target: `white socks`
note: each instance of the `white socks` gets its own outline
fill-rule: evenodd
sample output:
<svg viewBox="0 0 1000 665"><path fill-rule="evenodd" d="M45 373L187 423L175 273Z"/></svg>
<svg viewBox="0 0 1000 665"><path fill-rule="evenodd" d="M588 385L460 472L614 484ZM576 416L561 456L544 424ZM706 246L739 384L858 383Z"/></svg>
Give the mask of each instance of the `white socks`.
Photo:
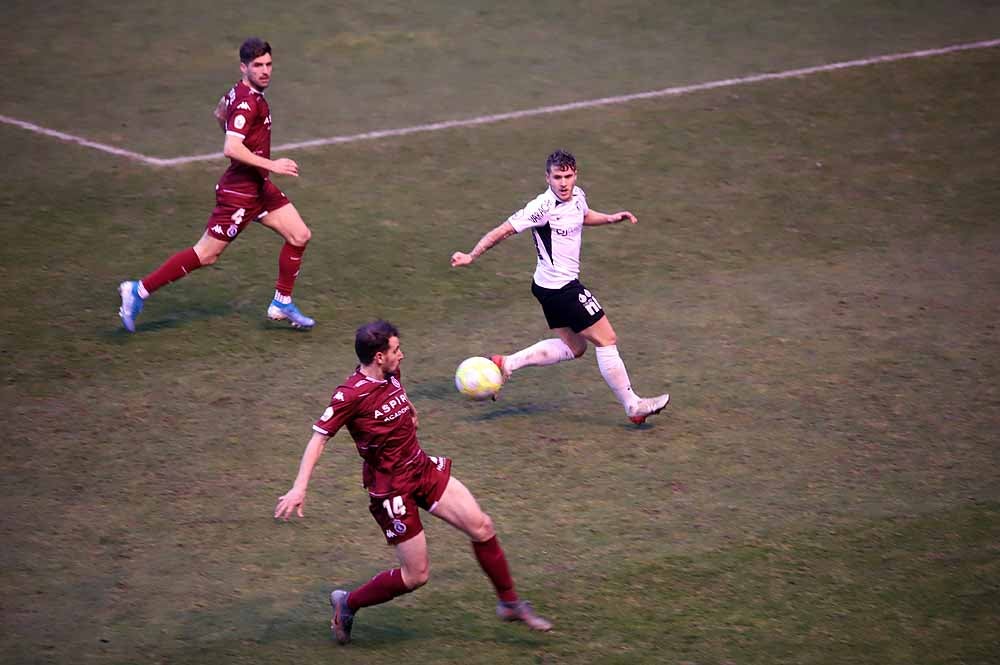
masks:
<svg viewBox="0 0 1000 665"><path fill-rule="evenodd" d="M635 407L639 400L638 396L632 391L629 376L615 344L602 347L594 347L600 372L620 403L628 410ZM571 349L560 338L550 338L542 341L506 357L504 361L505 372L511 373L525 366L542 366L555 364L559 362L571 360L575 357Z"/></svg>
<svg viewBox="0 0 1000 665"><path fill-rule="evenodd" d="M602 347L595 347L599 369L606 382L613 392L620 403L628 410L637 404L639 397L632 391L628 374L624 364L621 359L616 344Z"/></svg>
<svg viewBox="0 0 1000 665"><path fill-rule="evenodd" d="M559 362L571 360L575 357L571 349L560 338L550 338L542 341L506 357L504 361L504 370L509 373L526 366L542 366L555 364Z"/></svg>

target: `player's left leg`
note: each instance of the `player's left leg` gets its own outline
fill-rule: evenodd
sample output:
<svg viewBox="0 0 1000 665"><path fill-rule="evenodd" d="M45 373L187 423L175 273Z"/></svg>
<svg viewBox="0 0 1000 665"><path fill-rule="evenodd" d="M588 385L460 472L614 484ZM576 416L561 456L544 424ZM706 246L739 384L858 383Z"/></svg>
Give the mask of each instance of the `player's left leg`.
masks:
<svg viewBox="0 0 1000 665"><path fill-rule="evenodd" d="M315 326L315 321L301 313L292 301L292 292L301 267L303 254L311 237L311 232L292 203L288 202L281 206L264 214L259 221L265 226L273 230L281 236L285 242L279 255L278 268L274 299L268 309L268 317L274 320L288 320L294 327L309 328Z"/></svg>
<svg viewBox="0 0 1000 665"><path fill-rule="evenodd" d="M606 382L624 408L631 421L636 424L641 424L648 416L659 412L669 403L669 395L665 394L652 398L641 398L632 390L629 375L617 347L617 336L607 316L605 316L578 334L594 345L600 371Z"/></svg>
<svg viewBox="0 0 1000 665"><path fill-rule="evenodd" d="M532 629L544 631L550 630L553 624L536 614L529 603L518 598L505 554L499 542L491 519L480 507L475 498L465 485L452 475L443 494L431 511L436 516L463 532L470 538L475 557L495 588L498 598L497 613L500 618L507 621L522 621Z"/></svg>

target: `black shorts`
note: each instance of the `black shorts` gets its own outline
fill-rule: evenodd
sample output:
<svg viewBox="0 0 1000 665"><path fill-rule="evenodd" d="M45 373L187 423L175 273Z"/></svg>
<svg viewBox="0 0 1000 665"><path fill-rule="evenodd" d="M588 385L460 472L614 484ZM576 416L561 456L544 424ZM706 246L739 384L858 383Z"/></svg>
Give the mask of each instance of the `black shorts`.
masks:
<svg viewBox="0 0 1000 665"><path fill-rule="evenodd" d="M578 333L604 318L605 313L597 300L589 290L585 288L579 280L574 280L559 289L546 289L532 282L532 293L541 305L550 329L569 327L573 332Z"/></svg>

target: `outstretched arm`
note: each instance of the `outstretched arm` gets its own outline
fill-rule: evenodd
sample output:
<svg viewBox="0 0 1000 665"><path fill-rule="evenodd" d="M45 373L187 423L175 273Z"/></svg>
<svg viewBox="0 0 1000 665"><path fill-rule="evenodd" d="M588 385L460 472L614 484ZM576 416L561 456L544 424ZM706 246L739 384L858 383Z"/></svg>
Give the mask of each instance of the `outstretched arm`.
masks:
<svg viewBox="0 0 1000 665"><path fill-rule="evenodd" d="M619 223L627 220L634 224L639 220L629 211L622 211L611 214L602 213L590 208L584 218L584 225L599 225Z"/></svg>
<svg viewBox="0 0 1000 665"><path fill-rule="evenodd" d="M456 252L451 256L451 267L457 267L468 265L488 250L506 238L517 233L509 221L506 221L484 235L475 246L470 253Z"/></svg>
<svg viewBox="0 0 1000 665"><path fill-rule="evenodd" d="M287 493L279 498L274 514L274 518L286 520L296 514L302 518L306 492L313 470L324 450L326 444L330 437L318 432L314 432L302 456L298 473L293 486Z"/></svg>

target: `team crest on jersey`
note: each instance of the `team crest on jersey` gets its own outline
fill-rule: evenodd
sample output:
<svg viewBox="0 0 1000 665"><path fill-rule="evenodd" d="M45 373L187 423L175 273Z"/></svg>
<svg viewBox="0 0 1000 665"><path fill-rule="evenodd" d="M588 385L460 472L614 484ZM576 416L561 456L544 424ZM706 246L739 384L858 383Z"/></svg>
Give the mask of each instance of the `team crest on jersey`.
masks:
<svg viewBox="0 0 1000 665"><path fill-rule="evenodd" d="M392 376L390 380L393 386L397 388L401 388L401 384L395 376Z"/></svg>

